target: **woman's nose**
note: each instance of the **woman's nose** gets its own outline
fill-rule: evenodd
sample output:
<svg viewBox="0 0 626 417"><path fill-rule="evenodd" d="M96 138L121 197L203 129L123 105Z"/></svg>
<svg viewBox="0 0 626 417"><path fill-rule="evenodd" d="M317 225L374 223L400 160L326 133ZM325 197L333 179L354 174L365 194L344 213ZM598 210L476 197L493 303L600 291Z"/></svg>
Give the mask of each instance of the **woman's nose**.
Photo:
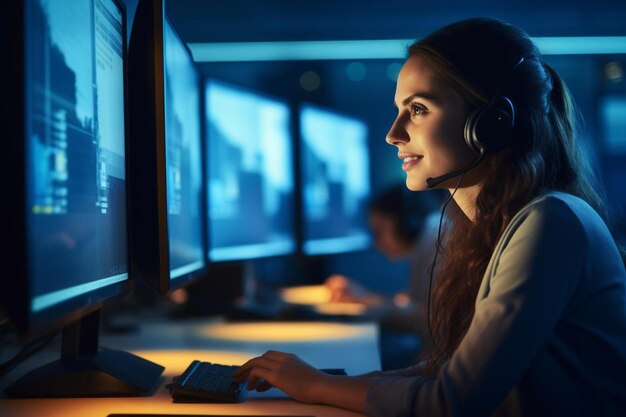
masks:
<svg viewBox="0 0 626 417"><path fill-rule="evenodd" d="M405 129L404 129L402 121L399 116L393 123L390 129L387 134L386 138L386 142L391 145L395 145L395 146L409 142L410 140L409 136Z"/></svg>

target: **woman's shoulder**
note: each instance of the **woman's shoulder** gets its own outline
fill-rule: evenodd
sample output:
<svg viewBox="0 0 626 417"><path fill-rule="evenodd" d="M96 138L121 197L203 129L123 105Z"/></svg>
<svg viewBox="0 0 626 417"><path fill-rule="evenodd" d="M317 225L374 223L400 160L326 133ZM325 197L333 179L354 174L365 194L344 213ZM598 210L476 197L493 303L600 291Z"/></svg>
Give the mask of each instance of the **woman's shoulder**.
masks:
<svg viewBox="0 0 626 417"><path fill-rule="evenodd" d="M586 251L595 246L615 245L612 236L601 216L584 200L574 195L563 192L549 192L534 199L524 206L513 218L502 235L498 247L501 251L508 246L512 239L522 240L530 244L542 245L551 247L564 246L576 248L580 251Z"/></svg>
<svg viewBox="0 0 626 417"><path fill-rule="evenodd" d="M570 211L577 213L592 211L595 212L591 206L584 200L572 194L560 191L551 191L535 198L523 207L520 211L536 209L548 209L566 211Z"/></svg>
<svg viewBox="0 0 626 417"><path fill-rule="evenodd" d="M542 271L541 276L563 277L564 264L570 268L569 276L573 280L577 275L577 271L585 269L584 265L600 256L612 265L618 265L621 261L614 241L603 220L587 202L576 196L561 192L550 192L536 198L529 202L514 216L496 245L492 258L485 275L493 278L501 271L511 270L520 271ZM501 274L498 278L518 279L525 274ZM551 267L556 270L547 274ZM482 288L488 288L486 281Z"/></svg>
<svg viewBox="0 0 626 417"><path fill-rule="evenodd" d="M531 220L537 222L555 222L561 226L582 227L588 225L592 225L604 227L604 222L598 213L584 200L574 195L568 193L557 191L547 193L535 198L523 207L513 218L510 225L514 227L520 223Z"/></svg>

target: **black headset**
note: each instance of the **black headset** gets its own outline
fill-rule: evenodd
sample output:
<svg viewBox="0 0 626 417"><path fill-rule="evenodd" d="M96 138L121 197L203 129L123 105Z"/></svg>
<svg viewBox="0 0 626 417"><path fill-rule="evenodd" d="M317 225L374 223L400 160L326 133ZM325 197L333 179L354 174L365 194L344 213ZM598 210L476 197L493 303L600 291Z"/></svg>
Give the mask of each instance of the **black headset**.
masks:
<svg viewBox="0 0 626 417"><path fill-rule="evenodd" d="M480 107L469 114L466 120L464 131L464 137L467 145L478 155L482 154L487 155L495 153L508 147L512 140L513 130L515 123L515 106L510 98L500 95L501 90L510 77L513 72L524 62L525 58L521 57L509 71L500 84L491 100L485 105Z"/></svg>
<svg viewBox="0 0 626 417"><path fill-rule="evenodd" d="M445 181L465 173L476 166L488 155L496 153L511 145L515 123L515 106L511 99L500 94L500 90L510 76L525 59L523 56L511 69L498 88L492 99L486 104L471 112L466 119L464 130L464 138L467 145L477 156L470 164L447 174L425 180L430 189Z"/></svg>
<svg viewBox="0 0 626 417"><path fill-rule="evenodd" d="M465 141L469 148L478 155L482 154L487 155L495 153L509 146L512 139L515 122L515 107L512 101L508 97L502 96L497 96L486 105L479 108L470 113L467 118L465 123L464 134Z"/></svg>

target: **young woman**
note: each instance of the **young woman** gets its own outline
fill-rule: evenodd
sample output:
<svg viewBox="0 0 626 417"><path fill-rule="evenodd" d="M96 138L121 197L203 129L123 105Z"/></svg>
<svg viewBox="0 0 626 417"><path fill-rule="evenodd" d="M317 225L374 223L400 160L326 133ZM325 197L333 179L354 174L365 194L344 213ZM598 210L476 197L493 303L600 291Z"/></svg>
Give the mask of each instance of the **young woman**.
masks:
<svg viewBox="0 0 626 417"><path fill-rule="evenodd" d="M448 188L452 195L442 263L432 301L433 354L421 364L405 370L354 377L325 376L292 355L273 351L246 362L235 375L240 380L247 378L249 388L263 390L275 385L298 401L330 404L380 416L402 415L603 416L623 415L626 405L626 274L620 253L603 220L602 204L576 141L572 102L563 81L542 59L526 32L494 19L473 19L452 24L413 44L398 78L395 101L399 112L386 140L398 148L409 189L420 192L430 187Z"/></svg>

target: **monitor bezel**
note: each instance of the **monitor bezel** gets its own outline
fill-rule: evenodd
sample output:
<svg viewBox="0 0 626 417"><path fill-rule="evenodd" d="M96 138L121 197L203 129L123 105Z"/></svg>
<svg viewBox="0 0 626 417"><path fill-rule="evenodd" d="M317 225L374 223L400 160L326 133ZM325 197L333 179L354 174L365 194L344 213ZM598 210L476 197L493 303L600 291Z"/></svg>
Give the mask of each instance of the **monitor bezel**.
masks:
<svg viewBox="0 0 626 417"><path fill-rule="evenodd" d="M2 234L9 251L2 251L7 257L4 263L8 268L3 275L3 286L8 281L7 290L0 291L2 305L18 334L30 336L49 332L76 321L95 311L99 310L105 302L128 293L131 288L130 253L130 245L127 245L127 279L59 303L54 306L35 313L31 311L32 287L30 283L30 271L27 252L26 186L26 141L25 136L28 132L26 116L27 97L26 62L26 12L27 2L4 2L8 9L2 11L7 21L2 25L10 36L2 38L8 41L6 47L11 58L9 69L9 76L5 76L9 96L13 98L11 105L6 107L7 120L19 121L15 123L9 123L9 152L3 153L4 163L2 162L5 178L12 178L8 187L14 198L9 207L2 207L8 213L2 215L3 229L10 232ZM127 71L128 53L126 45L127 10L121 0L110 0L120 11L122 18L122 51L124 91L125 97L127 92ZM128 108L126 100L124 106L125 160L126 175L128 175ZM128 239L129 228L127 211L126 216L126 230ZM128 176L126 186L126 199L128 204ZM24 277L16 280L12 277Z"/></svg>
<svg viewBox="0 0 626 417"><path fill-rule="evenodd" d="M129 73L130 81L130 127L132 140L130 154L132 179L130 200L131 248L131 261L133 276L141 280L160 295L165 295L205 275L208 268L208 262L205 254L207 242L204 224L204 215L200 215L203 251L203 267L171 280L169 233L167 210L165 94L164 24L168 23L187 51L198 77L200 142L203 147L204 137L202 126L202 98L201 89L203 77L188 47L183 41L166 13L163 0L152 0L138 3L131 36ZM201 195L201 210L205 212L204 185ZM141 137L155 138L155 141L139 141Z"/></svg>

